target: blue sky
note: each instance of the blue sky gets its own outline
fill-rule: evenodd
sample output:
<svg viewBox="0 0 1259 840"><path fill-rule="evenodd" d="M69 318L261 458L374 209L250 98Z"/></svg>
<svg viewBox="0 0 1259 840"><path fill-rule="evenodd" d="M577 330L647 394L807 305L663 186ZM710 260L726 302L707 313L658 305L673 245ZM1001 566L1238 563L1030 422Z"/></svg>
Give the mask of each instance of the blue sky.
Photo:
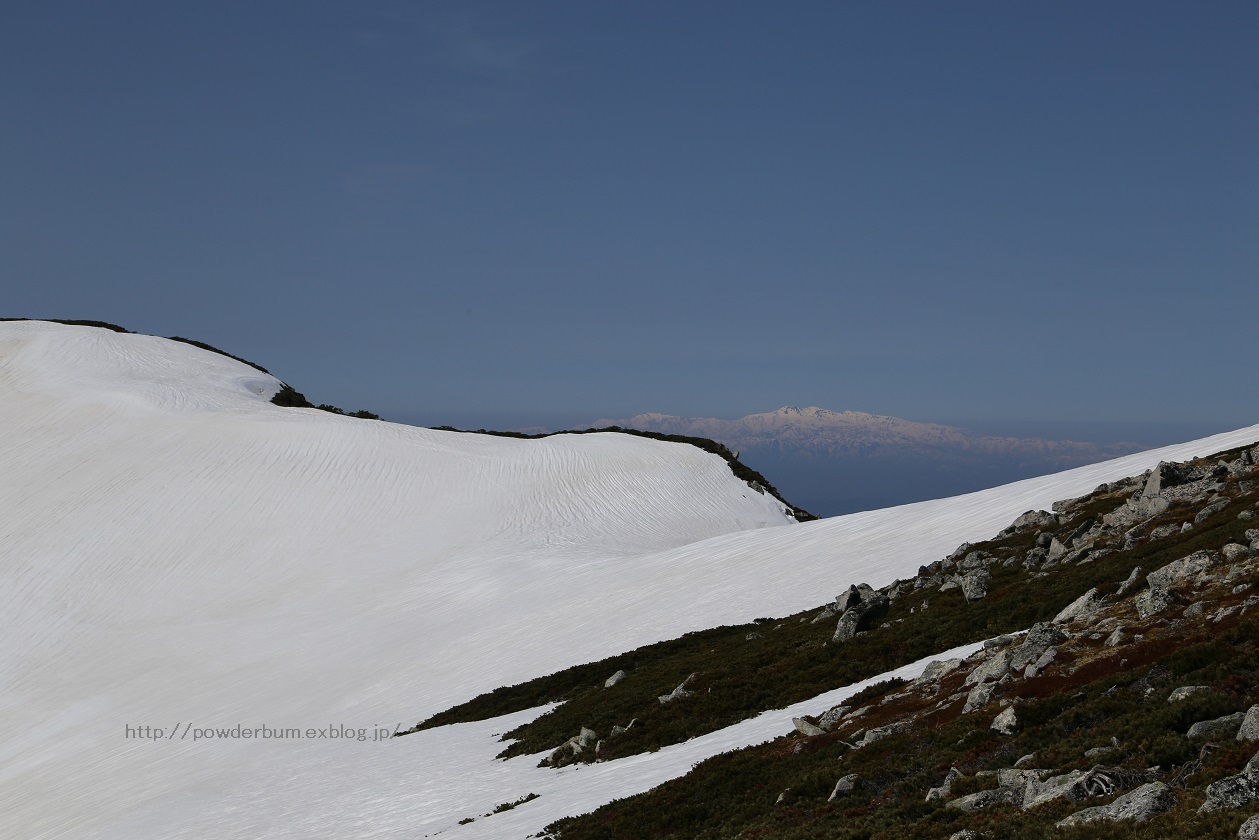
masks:
<svg viewBox="0 0 1259 840"><path fill-rule="evenodd" d="M194 337L260 362L313 398L412 422L474 426L566 425L648 411L731 417L792 404L991 424L1172 423L1224 428L1257 422L1254 321L1259 301L1259 4L1218 2L752 3L52 2L8 5L1 30L0 261L5 315L107 319L141 332Z"/></svg>

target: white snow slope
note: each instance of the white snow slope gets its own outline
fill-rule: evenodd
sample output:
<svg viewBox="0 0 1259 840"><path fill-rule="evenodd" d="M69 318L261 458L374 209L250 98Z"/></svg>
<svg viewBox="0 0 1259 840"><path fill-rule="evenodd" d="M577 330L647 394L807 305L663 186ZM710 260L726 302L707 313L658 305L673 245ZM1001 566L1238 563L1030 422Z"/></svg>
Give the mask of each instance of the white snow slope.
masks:
<svg viewBox="0 0 1259 840"><path fill-rule="evenodd" d="M405 726L478 693L692 630L818 606L852 582L881 585L943 556L963 541L987 538L1022 513L1152 466L1256 441L1259 426L965 496L799 525L777 503L733 478L723 461L691 447L609 434L519 440L447 433L270 405L278 381L234 360L165 339L34 322L0 323L0 836L18 838L177 838L525 837L561 815L582 811L685 772L699 758L787 730L787 718L770 715L660 753L560 772L539 770L533 757L495 763L498 734L538 711L375 743L375 729ZM198 737L198 729L298 729L312 738ZM531 791L541 798L489 819L480 816Z"/></svg>

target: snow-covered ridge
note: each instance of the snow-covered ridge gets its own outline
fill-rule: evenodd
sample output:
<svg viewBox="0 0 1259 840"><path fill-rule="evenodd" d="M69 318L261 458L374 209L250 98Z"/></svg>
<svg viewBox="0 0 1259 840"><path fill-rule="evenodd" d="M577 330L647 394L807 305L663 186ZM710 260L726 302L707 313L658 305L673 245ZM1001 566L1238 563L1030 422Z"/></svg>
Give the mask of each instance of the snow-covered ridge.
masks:
<svg viewBox="0 0 1259 840"><path fill-rule="evenodd" d="M451 826L451 836L496 836L493 820L457 829L456 822L529 792L500 790L462 758L499 751L483 725L434 732L450 749L415 735L382 744L352 740L150 740L126 737L126 726L390 727L409 724L483 691L697 629L817 606L854 582L881 585L944 556L963 541L988 538L1018 515L1169 460L1184 459L1259 440L1259 426L965 496L803 524L792 523L777 503L734 478L723 460L688 446L602 433L527 441L432 431L270 405L277 381L230 359L175 342L85 328L23 322L0 324L0 632L0 836L76 838L408 837ZM552 814L534 802L511 811L512 838L531 814ZM608 783L598 796L622 796L629 788Z"/></svg>

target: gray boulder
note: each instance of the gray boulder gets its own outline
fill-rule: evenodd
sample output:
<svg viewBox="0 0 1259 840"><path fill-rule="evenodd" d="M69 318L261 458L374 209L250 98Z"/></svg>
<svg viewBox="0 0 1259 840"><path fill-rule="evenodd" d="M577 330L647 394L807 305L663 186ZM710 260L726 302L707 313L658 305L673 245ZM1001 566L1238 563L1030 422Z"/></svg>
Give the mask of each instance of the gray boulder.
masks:
<svg viewBox="0 0 1259 840"><path fill-rule="evenodd" d="M867 583L850 586L848 590L835 598L835 611L841 613L859 604L867 601L874 597L876 593Z"/></svg>
<svg viewBox="0 0 1259 840"><path fill-rule="evenodd" d="M1203 685L1193 685L1189 686L1183 686L1175 688L1169 695L1167 699L1167 703L1174 703L1179 702L1201 693L1211 691L1210 687Z"/></svg>
<svg viewBox="0 0 1259 840"><path fill-rule="evenodd" d="M829 731L847 714L850 708L841 704L830 709L820 717L818 725L824 730Z"/></svg>
<svg viewBox="0 0 1259 840"><path fill-rule="evenodd" d="M1259 799L1259 773L1249 767L1241 774L1220 779L1207 787L1207 799L1199 809L1199 813L1207 813L1218 810L1241 808Z"/></svg>
<svg viewBox="0 0 1259 840"><path fill-rule="evenodd" d="M619 670L607 679L604 684L604 688L609 688L614 686L627 677L625 670Z"/></svg>
<svg viewBox="0 0 1259 840"><path fill-rule="evenodd" d="M1032 626L1025 636L1023 642L1014 652L1009 663L1010 671L1021 671L1036 661L1049 648L1064 641L1067 637L1062 631L1051 623L1043 622Z"/></svg>
<svg viewBox="0 0 1259 840"><path fill-rule="evenodd" d="M1194 738L1226 738L1234 736L1239 730L1245 714L1240 712L1214 719L1196 722L1188 730L1187 737Z"/></svg>
<svg viewBox="0 0 1259 840"><path fill-rule="evenodd" d="M1203 507L1194 518L1194 525L1200 524L1204 521L1225 508L1230 504L1230 500L1226 498L1222 498Z"/></svg>
<svg viewBox="0 0 1259 840"><path fill-rule="evenodd" d="M1170 608L1174 603L1174 598L1166 588L1151 585L1149 589L1142 592L1135 598L1135 606L1140 617L1144 619Z"/></svg>
<svg viewBox="0 0 1259 840"><path fill-rule="evenodd" d="M886 616L890 605L889 599L884 595L871 591L869 597L846 609L839 619L832 641L837 642L853 638L857 633L869 630Z"/></svg>
<svg viewBox="0 0 1259 840"><path fill-rule="evenodd" d="M951 767L941 785L929 789L926 795L926 801L931 801L945 799L951 794L951 785L956 780L965 777L964 774L955 767Z"/></svg>
<svg viewBox="0 0 1259 840"><path fill-rule="evenodd" d="M1118 597L1122 597L1137 587L1144 572L1139 566L1133 569L1128 577L1120 586L1116 594ZM1179 530L1177 526L1172 526L1175 530Z"/></svg>
<svg viewBox="0 0 1259 840"><path fill-rule="evenodd" d="M1010 671L1010 664L1012 657L1012 651L1004 650L992 654L974 668L964 681L965 685L974 685L980 683L999 680Z"/></svg>
<svg viewBox="0 0 1259 840"><path fill-rule="evenodd" d="M1061 611L1052 621L1057 624L1087 619L1094 615L1104 604L1105 599L1095 587L1082 595Z"/></svg>
<svg viewBox="0 0 1259 840"><path fill-rule="evenodd" d="M804 736L813 737L825 734L824 729L802 718L797 717L792 719L793 724L797 732Z"/></svg>
<svg viewBox="0 0 1259 840"><path fill-rule="evenodd" d="M1201 720L1190 727L1186 733L1188 738L1231 738L1241 728L1241 719L1245 718L1245 713L1239 712L1234 714L1227 714L1223 717L1212 720Z"/></svg>
<svg viewBox="0 0 1259 840"><path fill-rule="evenodd" d="M1017 793L1013 790L1005 788L996 788L960 797L947 803L946 807L963 811L973 811L999 803L1012 804L1017 804Z"/></svg>
<svg viewBox="0 0 1259 840"><path fill-rule="evenodd" d="M1247 711L1244 716L1235 738L1239 741L1248 741L1259 740L1259 705L1252 705Z"/></svg>
<svg viewBox="0 0 1259 840"><path fill-rule="evenodd" d="M1068 773L1041 780L1029 779L1026 786L1021 808L1028 809L1061 798L1069 798L1072 794L1073 787L1086 776L1084 771L1076 770Z"/></svg>
<svg viewBox="0 0 1259 840"><path fill-rule="evenodd" d="M992 577L987 569L980 568L969 572L961 577L960 582L963 595L968 602L980 600L987 596Z"/></svg>
<svg viewBox="0 0 1259 840"><path fill-rule="evenodd" d="M1107 805L1084 809L1057 823L1059 828L1101 820L1108 821L1130 820L1139 823L1147 821L1156 814L1168 810L1175 805L1176 797L1172 789L1162 782L1152 782L1142 786Z"/></svg>
<svg viewBox="0 0 1259 840"><path fill-rule="evenodd" d="M977 710L988 704L991 700L993 694L996 687L996 683L990 682L984 682L973 687L968 694L963 710L964 714Z"/></svg>
<svg viewBox="0 0 1259 840"><path fill-rule="evenodd" d="M697 675L692 673L679 685L669 694L658 696L659 703L663 705L692 695L693 692L687 690L686 686L694 680Z"/></svg>
<svg viewBox="0 0 1259 840"><path fill-rule="evenodd" d="M1238 840L1259 840L1259 815L1249 817L1240 827L1238 834Z"/></svg>
<svg viewBox="0 0 1259 840"><path fill-rule="evenodd" d="M1014 706L1009 706L994 718L990 728L1000 734L1007 735L1012 735L1016 731L1018 724L1017 717Z"/></svg>
<svg viewBox="0 0 1259 840"><path fill-rule="evenodd" d="M850 774L840 778L837 782L827 801L834 801L841 795L851 792L860 783L860 776L857 774Z"/></svg>
<svg viewBox="0 0 1259 840"><path fill-rule="evenodd" d="M1182 582L1201 582L1205 573L1212 567L1214 560L1212 553L1207 551L1197 551L1185 557L1167 564L1149 574L1147 580L1150 587L1167 589L1173 585Z"/></svg>

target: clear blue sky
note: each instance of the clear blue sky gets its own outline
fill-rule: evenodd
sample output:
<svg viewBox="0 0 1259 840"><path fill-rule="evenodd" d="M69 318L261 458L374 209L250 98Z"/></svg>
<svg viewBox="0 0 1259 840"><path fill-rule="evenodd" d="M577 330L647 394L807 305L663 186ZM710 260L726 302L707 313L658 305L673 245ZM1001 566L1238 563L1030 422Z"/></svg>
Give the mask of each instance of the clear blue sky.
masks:
<svg viewBox="0 0 1259 840"><path fill-rule="evenodd" d="M6 5L0 28L0 272L4 315L109 319L141 332L195 337L264 364L312 398L415 422L494 426L568 424L647 411L731 417L790 404L857 409L923 420L1179 422L1226 427L1259 422L1255 385L1259 263L1259 4L1252 2L340 2L47 2Z"/></svg>

